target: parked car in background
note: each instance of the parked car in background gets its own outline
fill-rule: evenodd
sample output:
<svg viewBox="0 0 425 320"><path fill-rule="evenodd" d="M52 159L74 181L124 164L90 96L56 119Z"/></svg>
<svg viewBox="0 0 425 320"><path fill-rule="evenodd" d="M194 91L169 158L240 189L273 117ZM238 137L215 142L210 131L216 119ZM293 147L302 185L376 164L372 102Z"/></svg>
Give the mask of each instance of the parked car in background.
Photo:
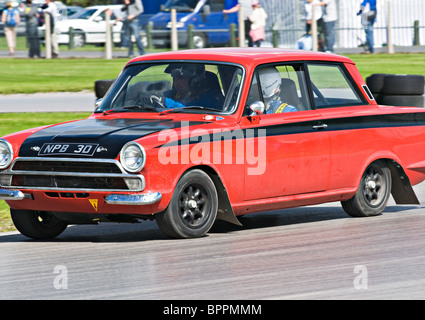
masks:
<svg viewBox="0 0 425 320"><path fill-rule="evenodd" d="M171 10L176 8L177 14L178 42L179 46L187 46L189 40L187 31L189 25L194 25L194 31L192 40L195 48L203 48L209 46L225 45L229 43L230 39L229 29L231 24L238 25L238 17L237 13L224 14L222 10L231 8L237 4L237 0L168 0L161 8L160 12L150 18L150 24L152 24L153 30L152 37L154 46L170 46L171 18Z"/></svg>
<svg viewBox="0 0 425 320"><path fill-rule="evenodd" d="M67 13L67 17L70 18L72 18L73 15L84 10L84 8L80 6L67 6L66 9Z"/></svg>
<svg viewBox="0 0 425 320"><path fill-rule="evenodd" d="M81 47L87 44L100 44L105 43L106 37L106 10L111 10L110 22L113 23L112 30L114 43L120 43L121 37L122 21L115 22L117 17L121 16L121 5L115 5L105 6L99 5L101 6L94 6L88 7L76 13L69 19L58 21L56 25L58 44L69 44L69 31L72 27L74 31L73 39L74 41L74 46ZM44 33L44 26L40 28Z"/></svg>
<svg viewBox="0 0 425 320"><path fill-rule="evenodd" d="M217 218L240 225L237 217L251 213L339 201L348 215L357 217L376 216L383 212L391 194L397 204L420 204L412 187L425 180L425 109L415 107L395 107L378 105L353 62L345 57L317 52L258 48L222 48L166 52L140 56L129 61L93 113L87 119L31 129L8 135L0 139L0 198L9 204L14 224L21 233L32 238L52 238L63 232L69 224L90 224L102 222L135 222L145 219L155 219L160 229L170 237L183 238L201 237L207 233Z"/></svg>

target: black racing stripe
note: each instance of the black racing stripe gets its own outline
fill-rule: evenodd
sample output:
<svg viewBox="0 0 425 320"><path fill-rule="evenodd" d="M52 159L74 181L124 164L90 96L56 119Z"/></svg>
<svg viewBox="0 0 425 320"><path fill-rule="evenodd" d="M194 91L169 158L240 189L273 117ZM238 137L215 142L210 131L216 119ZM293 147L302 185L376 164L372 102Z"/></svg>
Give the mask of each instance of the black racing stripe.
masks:
<svg viewBox="0 0 425 320"><path fill-rule="evenodd" d="M105 148L106 152L96 152L90 156L94 158L116 158L124 144L130 141L164 130L181 128L183 126L189 126L205 124L205 121L180 122L169 119L160 119L120 118L107 119L99 118L94 119L85 119L78 121L68 123L60 124L40 130L29 136L22 144L19 153L19 157L32 157L40 155L32 149L35 146L42 147L45 143L56 144L78 143L83 144L96 144ZM53 156L60 157L60 154L44 154L40 156ZM67 157L80 157L80 154L71 155L67 154Z"/></svg>
<svg viewBox="0 0 425 320"><path fill-rule="evenodd" d="M380 115L362 116L324 119L294 123L269 126L258 127L258 129L266 129L267 133L266 136L283 135L316 132L319 130L312 128L318 124L326 124L327 128L323 131L330 131L353 130L360 129L381 128L415 126L425 126L425 113L409 113L407 114L388 114Z"/></svg>
<svg viewBox="0 0 425 320"><path fill-rule="evenodd" d="M236 129L232 131L197 136L178 140L170 142L158 146L155 148L192 144L215 141L235 139L257 138L261 134L267 137L318 132L350 130L377 128L406 127L407 126L425 126L425 113L420 113L394 114L349 117L339 118L319 119L311 121L298 122L241 129ZM314 128L317 124L327 124L326 129L319 130Z"/></svg>

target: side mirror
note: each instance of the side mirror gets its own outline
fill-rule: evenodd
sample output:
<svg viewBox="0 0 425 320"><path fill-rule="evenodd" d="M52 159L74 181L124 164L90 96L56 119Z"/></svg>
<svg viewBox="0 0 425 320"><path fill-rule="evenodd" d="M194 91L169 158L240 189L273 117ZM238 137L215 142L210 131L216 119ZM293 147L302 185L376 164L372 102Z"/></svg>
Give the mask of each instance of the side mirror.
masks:
<svg viewBox="0 0 425 320"><path fill-rule="evenodd" d="M97 110L100 106L102 102L103 98L99 98L101 99L97 99L95 102L95 110Z"/></svg>
<svg viewBox="0 0 425 320"><path fill-rule="evenodd" d="M257 101L253 103L248 107L253 111L253 114L251 115L259 115L264 113L265 111L265 104L261 101Z"/></svg>

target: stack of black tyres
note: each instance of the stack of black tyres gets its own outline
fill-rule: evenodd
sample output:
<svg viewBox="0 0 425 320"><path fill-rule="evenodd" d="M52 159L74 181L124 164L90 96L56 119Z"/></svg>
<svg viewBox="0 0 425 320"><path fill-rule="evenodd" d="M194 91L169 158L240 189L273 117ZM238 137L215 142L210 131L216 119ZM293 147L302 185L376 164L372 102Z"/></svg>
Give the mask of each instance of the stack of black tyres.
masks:
<svg viewBox="0 0 425 320"><path fill-rule="evenodd" d="M108 79L106 80L99 80L95 81L95 94L97 99L103 98L105 94L115 80L116 79Z"/></svg>
<svg viewBox="0 0 425 320"><path fill-rule="evenodd" d="M425 85L424 76L420 75L390 74L379 73L373 74L366 79L367 86L368 86L378 104L396 106L409 106L424 107L424 87Z"/></svg>

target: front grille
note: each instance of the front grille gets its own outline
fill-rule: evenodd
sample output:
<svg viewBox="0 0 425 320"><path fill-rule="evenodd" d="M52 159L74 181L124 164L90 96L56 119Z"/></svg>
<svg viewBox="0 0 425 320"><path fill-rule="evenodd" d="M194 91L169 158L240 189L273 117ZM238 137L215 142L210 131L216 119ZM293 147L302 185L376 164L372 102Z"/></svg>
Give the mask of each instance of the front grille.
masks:
<svg viewBox="0 0 425 320"><path fill-rule="evenodd" d="M66 159L62 161L21 161L16 161L13 166L13 170L18 171L38 171L61 172L76 172L99 173L122 173L119 167L114 163L102 162L100 166L98 161L94 162L89 162L86 160L78 162L72 161Z"/></svg>
<svg viewBox="0 0 425 320"><path fill-rule="evenodd" d="M0 172L0 183L3 187L7 187L21 189L34 189L66 191L142 191L145 184L143 175L132 174L126 173L118 161L114 160L100 159L93 159L89 160L85 159L51 158L17 158L8 170Z"/></svg>

